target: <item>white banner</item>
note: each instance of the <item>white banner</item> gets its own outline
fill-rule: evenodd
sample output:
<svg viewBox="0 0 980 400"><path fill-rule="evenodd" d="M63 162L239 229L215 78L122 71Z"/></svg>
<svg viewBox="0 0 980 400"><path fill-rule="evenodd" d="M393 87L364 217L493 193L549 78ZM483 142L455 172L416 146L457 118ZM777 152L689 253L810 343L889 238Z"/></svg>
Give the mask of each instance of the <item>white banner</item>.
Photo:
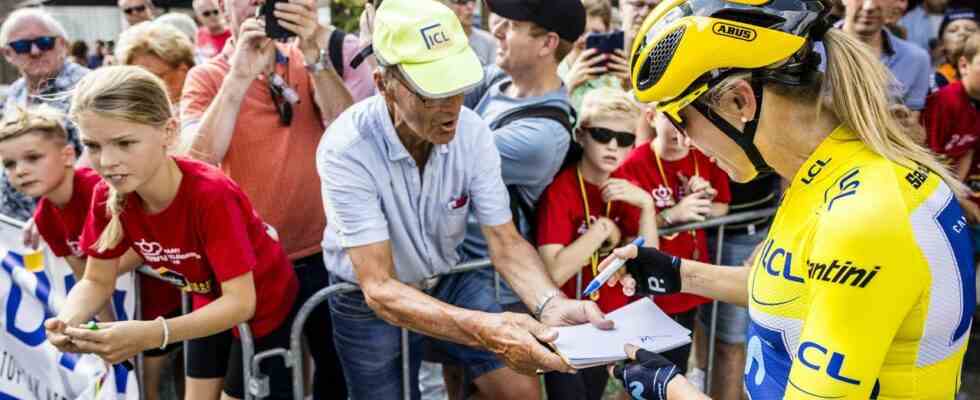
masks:
<svg viewBox="0 0 980 400"><path fill-rule="evenodd" d="M55 315L65 300L67 292L75 282L74 276L66 263L46 249L39 253L26 250L20 243L20 229L0 222L0 304L4 305L0 317L0 400L19 399L67 400L72 399L128 400L140 398L135 373L121 364L110 367L96 356L61 353L46 340L43 321ZM131 319L135 305L134 285L132 273L119 278L113 297L113 307L119 319Z"/></svg>

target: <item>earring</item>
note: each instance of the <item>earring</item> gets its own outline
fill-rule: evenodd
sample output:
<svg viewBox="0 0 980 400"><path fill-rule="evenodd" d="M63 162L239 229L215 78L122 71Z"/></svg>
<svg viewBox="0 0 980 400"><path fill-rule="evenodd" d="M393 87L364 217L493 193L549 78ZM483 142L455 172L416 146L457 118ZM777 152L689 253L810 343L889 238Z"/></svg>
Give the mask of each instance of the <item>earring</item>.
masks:
<svg viewBox="0 0 980 400"><path fill-rule="evenodd" d="M741 116L741 121L744 125L745 124L749 122L749 119L743 116L742 118Z"/></svg>

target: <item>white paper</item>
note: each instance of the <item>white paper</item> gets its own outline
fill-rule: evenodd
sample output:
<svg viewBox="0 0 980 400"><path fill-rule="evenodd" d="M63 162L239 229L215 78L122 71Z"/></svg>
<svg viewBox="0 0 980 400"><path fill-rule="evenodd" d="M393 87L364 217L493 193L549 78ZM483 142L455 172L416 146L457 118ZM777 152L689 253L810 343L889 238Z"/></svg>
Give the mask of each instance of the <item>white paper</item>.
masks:
<svg viewBox="0 0 980 400"><path fill-rule="evenodd" d="M649 298L643 298L606 315L608 319L614 321L616 327L611 330L601 330L589 324L558 328L559 336L554 344L558 353L565 357L573 367L582 368L610 363L628 358L624 350L625 344L631 344L649 351L658 353L670 350L690 343L690 331L669 317Z"/></svg>

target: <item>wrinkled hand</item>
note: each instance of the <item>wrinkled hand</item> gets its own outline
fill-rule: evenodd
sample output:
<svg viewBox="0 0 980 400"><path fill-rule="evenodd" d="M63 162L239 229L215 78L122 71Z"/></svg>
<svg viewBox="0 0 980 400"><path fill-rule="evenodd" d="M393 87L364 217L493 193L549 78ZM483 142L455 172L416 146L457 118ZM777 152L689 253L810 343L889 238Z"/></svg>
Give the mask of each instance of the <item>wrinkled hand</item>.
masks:
<svg viewBox="0 0 980 400"><path fill-rule="evenodd" d="M609 365L607 369L612 377L621 381L626 389L634 398L652 400L667 400L667 388L671 381L679 375L681 371L671 362L661 355L627 344L624 350L633 362L617 366Z"/></svg>
<svg viewBox="0 0 980 400"><path fill-rule="evenodd" d="M490 314L481 326L483 326L477 334L482 346L496 354L507 366L519 373L532 376L538 370L549 371L574 372L574 369L565 363L562 358L550 350L545 344L555 341L558 336L558 331L534 320L530 315L506 312L499 314Z"/></svg>
<svg viewBox="0 0 980 400"><path fill-rule="evenodd" d="M283 28L297 35L299 48L304 55L306 64L312 64L318 61L321 48L326 48L329 40L330 29L319 24L315 0L290 0L286 2L277 2L275 6L274 15Z"/></svg>
<svg viewBox="0 0 980 400"><path fill-rule="evenodd" d="M264 21L254 18L248 18L242 25L235 46L235 50L230 61L232 74L235 79L250 82L260 74L270 69L275 61L275 46L273 41L266 36Z"/></svg>
<svg viewBox="0 0 980 400"><path fill-rule="evenodd" d="M605 316L595 302L569 299L564 297L556 297L547 304L541 315L541 323L548 326L569 326L590 323L596 327L603 330L612 329L614 326L613 321L605 319Z"/></svg>
<svg viewBox="0 0 980 400"><path fill-rule="evenodd" d="M72 341L70 337L65 334L67 324L63 321L56 318L51 318L44 322L47 340L56 348L61 352L70 353L83 353Z"/></svg>
<svg viewBox="0 0 980 400"><path fill-rule="evenodd" d="M33 218L29 218L22 231L22 242L25 247L36 250L39 246L41 240L40 235L35 222Z"/></svg>
<svg viewBox="0 0 980 400"><path fill-rule="evenodd" d="M672 223L677 224L692 222L696 222L705 221L711 210L711 200L703 197L701 192L691 193L684 197L679 203L672 207L662 211Z"/></svg>
<svg viewBox="0 0 980 400"><path fill-rule="evenodd" d="M604 202L615 201L622 201L640 209L654 205L652 196L646 191L626 180L618 178L610 178L601 187L601 192Z"/></svg>
<svg viewBox="0 0 980 400"><path fill-rule="evenodd" d="M158 347L163 341L163 329L160 323L156 321L123 321L119 322L98 323L99 330L92 330L82 327L68 327L64 332L81 352L96 354L105 361L111 364L115 364L131 358L135 356L146 349Z"/></svg>
<svg viewBox="0 0 980 400"><path fill-rule="evenodd" d="M566 81L568 84L570 92L587 82L606 72L607 68L598 64L608 58L603 54L599 54L596 49L586 49L581 52L578 57L571 66L566 76Z"/></svg>

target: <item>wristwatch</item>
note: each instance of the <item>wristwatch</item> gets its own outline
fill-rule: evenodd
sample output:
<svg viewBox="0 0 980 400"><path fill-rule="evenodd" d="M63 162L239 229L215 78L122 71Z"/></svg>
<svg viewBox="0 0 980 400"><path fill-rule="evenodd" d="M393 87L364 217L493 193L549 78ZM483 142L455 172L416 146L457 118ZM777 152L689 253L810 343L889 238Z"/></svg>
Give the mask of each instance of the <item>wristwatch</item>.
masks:
<svg viewBox="0 0 980 400"><path fill-rule="evenodd" d="M313 74L329 69L334 68L329 58L328 50L325 48L319 50L318 60L312 64L306 64L305 68L309 73Z"/></svg>

